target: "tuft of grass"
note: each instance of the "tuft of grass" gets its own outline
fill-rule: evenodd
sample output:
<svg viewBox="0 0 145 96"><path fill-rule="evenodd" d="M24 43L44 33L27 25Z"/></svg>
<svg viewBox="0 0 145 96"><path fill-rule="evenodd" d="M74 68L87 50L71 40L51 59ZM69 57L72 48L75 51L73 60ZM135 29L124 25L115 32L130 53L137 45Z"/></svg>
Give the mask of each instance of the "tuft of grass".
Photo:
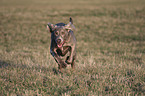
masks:
<svg viewBox="0 0 145 96"><path fill-rule="evenodd" d="M145 1L131 0L105 0L101 1L97 0L92 0L90 3L90 0L79 0L75 1L61 0L61 2L58 0L29 0L21 1L17 0L7 1L2 0L0 4L0 19L1 17L0 26L0 92L3 96L28 95L53 95L57 96L59 95L66 96L70 96L76 95L80 96L85 95L93 96L100 95L139 95L144 96L145 94L145 32L145 6L144 8ZM70 15L73 18L74 24L77 30L74 33L77 39L77 59L75 65L75 70L72 70L70 66L62 71L64 73L59 73L57 69L57 64L51 55L49 50L50 44L50 33L46 28L46 24L49 22L55 24L61 22L68 23Z"/></svg>

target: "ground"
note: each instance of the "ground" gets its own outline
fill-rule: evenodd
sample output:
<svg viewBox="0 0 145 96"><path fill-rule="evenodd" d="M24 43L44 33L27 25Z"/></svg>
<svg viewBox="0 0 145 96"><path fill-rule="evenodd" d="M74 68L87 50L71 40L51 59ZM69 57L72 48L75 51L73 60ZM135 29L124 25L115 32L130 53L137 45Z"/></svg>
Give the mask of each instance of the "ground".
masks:
<svg viewBox="0 0 145 96"><path fill-rule="evenodd" d="M80 96L113 95L125 95L129 96L136 95L145 95L145 0L77 0L73 1L63 0L5 0L0 0L0 68L0 94L4 95L13 96L19 95L28 96L36 95L41 96L41 95L46 96L50 95L61 96ZM46 26L48 22L55 24L60 22L69 23L69 17L72 17L76 30L74 33L76 37L77 41L77 59L75 65L75 70L73 70L69 67L63 70L63 73L58 73L57 69L58 65L53 58L50 53L50 37L51 35Z"/></svg>

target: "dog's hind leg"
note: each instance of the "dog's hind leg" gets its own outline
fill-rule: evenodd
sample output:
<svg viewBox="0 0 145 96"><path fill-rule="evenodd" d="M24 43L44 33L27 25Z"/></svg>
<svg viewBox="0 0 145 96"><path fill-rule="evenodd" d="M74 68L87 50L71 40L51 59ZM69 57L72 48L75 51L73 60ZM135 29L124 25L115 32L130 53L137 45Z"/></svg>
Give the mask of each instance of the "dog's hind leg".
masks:
<svg viewBox="0 0 145 96"><path fill-rule="evenodd" d="M73 60L71 64L72 69L75 69L74 62L75 64L76 55L74 55L73 58Z"/></svg>

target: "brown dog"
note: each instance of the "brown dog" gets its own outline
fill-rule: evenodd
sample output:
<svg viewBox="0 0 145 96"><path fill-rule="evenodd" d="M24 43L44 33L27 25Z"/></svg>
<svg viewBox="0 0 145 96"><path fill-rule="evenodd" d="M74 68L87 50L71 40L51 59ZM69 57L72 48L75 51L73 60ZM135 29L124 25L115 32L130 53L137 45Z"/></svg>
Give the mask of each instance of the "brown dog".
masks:
<svg viewBox="0 0 145 96"><path fill-rule="evenodd" d="M67 64L71 64L71 67L74 68L74 63L76 56L76 39L73 33L73 32L75 28L73 24L72 18L70 18L70 22L67 24L62 23L54 24L49 23L47 24L47 28L50 30L51 34L51 41L50 52L58 64L58 67L61 72L62 67L63 68L66 68L67 66ZM65 61L64 61L60 58L64 56L69 52L69 56L67 56Z"/></svg>

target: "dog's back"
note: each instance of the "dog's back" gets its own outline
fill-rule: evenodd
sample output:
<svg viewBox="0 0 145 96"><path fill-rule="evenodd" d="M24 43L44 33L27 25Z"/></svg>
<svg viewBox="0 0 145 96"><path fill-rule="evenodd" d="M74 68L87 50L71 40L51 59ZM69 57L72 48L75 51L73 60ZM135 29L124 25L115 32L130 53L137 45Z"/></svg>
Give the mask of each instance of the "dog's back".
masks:
<svg viewBox="0 0 145 96"><path fill-rule="evenodd" d="M61 26L65 26L67 24L62 23L58 23L54 25Z"/></svg>

